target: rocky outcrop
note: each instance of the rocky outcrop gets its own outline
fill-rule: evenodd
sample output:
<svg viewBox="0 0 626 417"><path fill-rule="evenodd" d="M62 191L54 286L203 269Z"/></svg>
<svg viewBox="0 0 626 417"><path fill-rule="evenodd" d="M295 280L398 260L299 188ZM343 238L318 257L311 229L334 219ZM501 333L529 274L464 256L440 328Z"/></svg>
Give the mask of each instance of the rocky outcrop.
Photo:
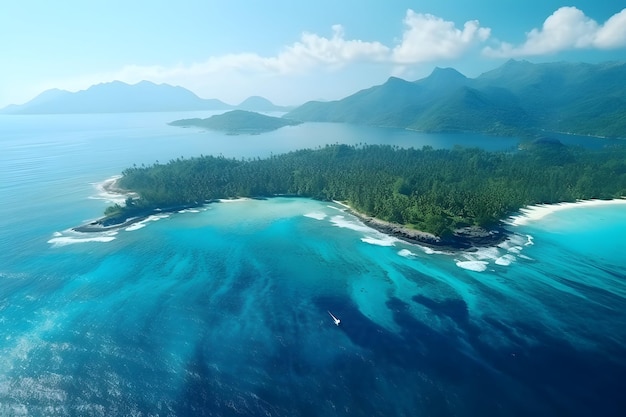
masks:
<svg viewBox="0 0 626 417"><path fill-rule="evenodd" d="M435 247L453 250L468 249L478 247L493 246L505 240L507 236L507 231L503 228L499 227L488 230L477 226L466 227L455 230L451 236L440 237L433 234L414 229L395 223L384 221L355 211L345 204L339 203L346 208L352 214L357 217L365 224L374 229L407 242L417 244Z"/></svg>

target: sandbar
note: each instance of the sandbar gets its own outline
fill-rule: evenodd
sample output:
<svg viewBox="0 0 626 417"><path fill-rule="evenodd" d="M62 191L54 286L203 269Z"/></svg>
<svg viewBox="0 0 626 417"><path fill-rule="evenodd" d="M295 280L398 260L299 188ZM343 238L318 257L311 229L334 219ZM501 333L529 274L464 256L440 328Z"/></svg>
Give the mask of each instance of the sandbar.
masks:
<svg viewBox="0 0 626 417"><path fill-rule="evenodd" d="M576 202L568 202L552 204L542 204L530 206L520 209L520 214L511 217L505 222L509 225L514 226L522 226L541 219L551 214L564 210L580 207L607 206L608 205L626 205L626 198L620 198L622 199L602 200L598 199L584 200L580 200Z"/></svg>

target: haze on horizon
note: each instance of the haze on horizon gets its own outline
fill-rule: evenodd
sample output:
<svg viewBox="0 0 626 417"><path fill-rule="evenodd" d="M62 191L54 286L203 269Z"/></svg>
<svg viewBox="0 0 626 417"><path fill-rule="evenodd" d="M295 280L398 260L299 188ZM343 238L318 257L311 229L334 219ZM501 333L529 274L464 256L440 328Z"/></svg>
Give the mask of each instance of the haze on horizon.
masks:
<svg viewBox="0 0 626 417"><path fill-rule="evenodd" d="M88 5L81 1L49 2L42 0L23 0L4 4L0 19L0 47L3 52L3 64L0 68L0 107L27 102L45 90L53 88L78 91L95 84L117 80L132 84L143 80L182 86L205 98L216 98L234 105L250 96L259 95L281 105L298 104L314 99L337 99L382 82L392 75L411 80L427 76L435 66L453 67L471 78L494 68L511 58L528 60L532 62L567 61L597 62L626 59L626 9L616 1L601 2L588 0L511 2L434 0L362 3L356 0L307 2L273 1L270 8L266 2L185 0L177 3L141 0L128 3L117 0Z"/></svg>

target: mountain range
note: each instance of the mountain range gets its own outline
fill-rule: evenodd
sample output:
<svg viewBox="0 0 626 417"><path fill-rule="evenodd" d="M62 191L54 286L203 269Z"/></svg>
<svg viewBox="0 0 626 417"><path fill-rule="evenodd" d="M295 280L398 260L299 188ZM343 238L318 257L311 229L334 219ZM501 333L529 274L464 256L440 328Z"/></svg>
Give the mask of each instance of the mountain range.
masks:
<svg viewBox="0 0 626 417"><path fill-rule="evenodd" d="M342 99L333 101L310 101L299 107L291 108L275 105L263 97L253 96L234 107L217 99L204 99L182 87L145 81L132 85L117 81L95 85L83 91L71 92L55 89L46 91L27 103L5 107L0 113L12 114L109 113L133 112L215 110L277 111L288 112L284 117L299 122L339 122L428 131L471 131L502 135L535 135L543 131L626 138L626 62L610 62L595 64L561 62L536 64L525 61L510 60L504 64L475 78L468 78L453 68L437 68L427 77L413 82L392 76L383 84L364 89Z"/></svg>
<svg viewBox="0 0 626 417"><path fill-rule="evenodd" d="M525 61L510 60L500 67L471 79L451 68L436 68L428 77L412 82L391 76L384 84L365 89L340 100L328 102L310 101L288 113L284 117L304 122L342 122L428 131L473 131L497 134L519 134L549 131L612 137L626 137L626 62L615 62L592 64L559 62L555 63L535 64Z"/></svg>
<svg viewBox="0 0 626 417"><path fill-rule="evenodd" d="M0 112L6 114L45 114L92 113L156 112L208 110L228 110L237 109L263 111L286 111L291 108L275 105L265 98L256 96L250 97L237 106L230 105L217 99L202 99L192 92L182 87L165 84L156 84L148 81L144 81L131 85L118 81L93 85L88 89L76 92L54 89L45 91L30 101L22 105L11 105L4 108Z"/></svg>

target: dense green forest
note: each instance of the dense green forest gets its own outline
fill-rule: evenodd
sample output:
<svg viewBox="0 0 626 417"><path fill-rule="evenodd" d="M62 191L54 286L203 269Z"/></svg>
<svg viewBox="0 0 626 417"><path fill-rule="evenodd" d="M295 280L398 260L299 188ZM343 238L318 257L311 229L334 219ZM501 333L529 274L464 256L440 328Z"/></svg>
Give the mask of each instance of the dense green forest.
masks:
<svg viewBox="0 0 626 417"><path fill-rule="evenodd" d="M113 215L136 210L200 204L216 198L292 195L344 201L357 210L380 219L402 224L442 236L449 234L457 227L472 225L490 227L527 204L550 203L593 198L614 198L626 195L626 147L622 146L593 151L563 145L558 141L538 140L512 152L490 152L474 148L438 149L427 147L418 149L376 145L328 145L324 148L300 150L270 157L242 160L211 156L202 156L189 159L180 158L166 163L125 169L119 181L120 187L137 192L141 198L128 202L129 207L111 206L106 214Z"/></svg>

